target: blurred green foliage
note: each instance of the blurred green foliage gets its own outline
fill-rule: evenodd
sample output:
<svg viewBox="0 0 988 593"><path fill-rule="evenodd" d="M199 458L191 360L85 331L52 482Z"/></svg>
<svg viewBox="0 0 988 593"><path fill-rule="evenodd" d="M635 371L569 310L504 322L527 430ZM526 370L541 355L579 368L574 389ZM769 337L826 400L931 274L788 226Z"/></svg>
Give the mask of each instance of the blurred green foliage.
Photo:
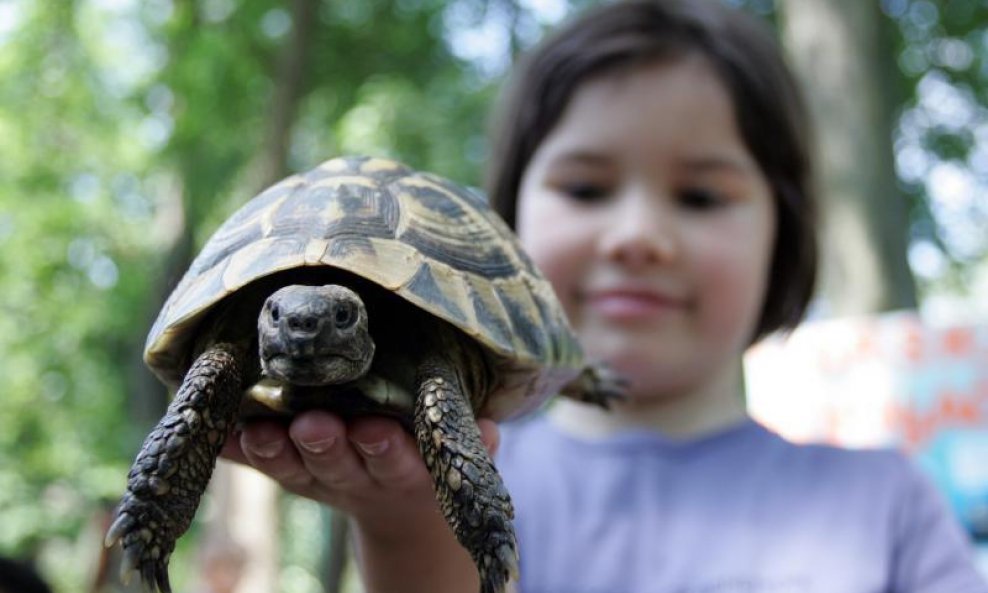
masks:
<svg viewBox="0 0 988 593"><path fill-rule="evenodd" d="M140 365L140 351L152 316L196 249L223 218L277 174L309 167L336 154L360 152L385 155L477 185L485 152L485 116L512 51L538 38L545 15L507 0L415 0L344 2L314 0L306 38L298 40L305 0L284 3L271 0L0 0L0 313L0 374L6 383L0 402L0 553L38 558L59 591L83 591L98 555L99 539L89 524L123 492L127 470L141 440L162 409L166 396ZM977 0L952 0L943 11L923 0L884 0L885 11L896 19L903 108L921 112L923 81L936 71L982 115L988 98L985 33L976 23L988 22L988 10ZM942 159L961 162L983 180L988 163L971 126L953 126L926 117L912 133L925 152L927 171ZM917 226L949 254L952 247L940 236L922 171L902 177L916 201ZM468 52L469 30L501 27L485 51ZM955 259L965 264L984 261L985 247ZM283 152L271 151L271 139L283 130L288 136ZM290 510L289 519L303 525L313 510ZM770 2L739 2L768 15Z"/></svg>
<svg viewBox="0 0 988 593"><path fill-rule="evenodd" d="M988 187L988 43L988 3L971 1L881 0L881 6L888 16L898 68L890 73L889 82L897 89L901 102L898 127L894 140L900 186L912 203L912 245L922 247L924 265L913 265L922 292L968 292L975 276L986 277L988 262L988 206L982 196Z"/></svg>
<svg viewBox="0 0 988 593"><path fill-rule="evenodd" d="M0 223L0 371L6 383L0 403L0 553L38 558L60 590L81 590L99 555L99 542L86 526L122 493L129 464L166 397L140 366L140 351L153 314L195 250L222 219L270 180L251 173L263 155L277 108L295 114L289 130L290 148L268 176L306 167L344 151L385 154L476 183L486 107L494 85L454 56L443 38L443 2L365 3L312 2L316 15L299 64L286 64L295 27L291 4L271 1L30 1L0 2ZM294 96L282 97L284 70L298 67L302 75Z"/></svg>

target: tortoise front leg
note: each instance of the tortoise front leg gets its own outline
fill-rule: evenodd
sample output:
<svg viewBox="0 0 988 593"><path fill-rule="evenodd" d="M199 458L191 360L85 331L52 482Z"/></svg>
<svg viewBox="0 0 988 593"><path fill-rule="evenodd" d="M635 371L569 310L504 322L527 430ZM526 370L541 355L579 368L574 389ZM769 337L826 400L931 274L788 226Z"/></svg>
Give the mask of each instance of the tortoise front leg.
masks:
<svg viewBox="0 0 988 593"><path fill-rule="evenodd" d="M459 381L446 362L435 358L422 365L419 372L419 394L415 406L415 432L420 449L432 476L443 514L460 543L469 551L479 571L482 593L504 593L508 578L517 578L517 548L512 522L513 510L508 493L484 445L470 405Z"/></svg>
<svg viewBox="0 0 988 593"><path fill-rule="evenodd" d="M106 535L105 544L108 548L120 539L125 554L120 576L126 581L136 569L148 591L171 592L166 566L177 539L188 529L214 468L217 457L237 414L243 388L238 359L239 349L230 344L216 344L201 354L190 369L162 419L147 437L129 473L127 490L119 507L117 517Z"/></svg>

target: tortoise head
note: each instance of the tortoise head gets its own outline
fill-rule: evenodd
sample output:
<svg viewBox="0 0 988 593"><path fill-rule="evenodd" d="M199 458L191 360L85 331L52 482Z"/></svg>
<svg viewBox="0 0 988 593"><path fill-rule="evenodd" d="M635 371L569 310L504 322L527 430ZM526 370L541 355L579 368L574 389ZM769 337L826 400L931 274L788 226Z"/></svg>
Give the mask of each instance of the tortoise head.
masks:
<svg viewBox="0 0 988 593"><path fill-rule="evenodd" d="M357 379L366 373L374 356L375 346L368 329L368 317L366 307L358 294L348 288L337 285L314 286L290 285L277 291L267 298L259 314L258 333L261 364L264 375L298 385L323 385L343 383Z"/></svg>

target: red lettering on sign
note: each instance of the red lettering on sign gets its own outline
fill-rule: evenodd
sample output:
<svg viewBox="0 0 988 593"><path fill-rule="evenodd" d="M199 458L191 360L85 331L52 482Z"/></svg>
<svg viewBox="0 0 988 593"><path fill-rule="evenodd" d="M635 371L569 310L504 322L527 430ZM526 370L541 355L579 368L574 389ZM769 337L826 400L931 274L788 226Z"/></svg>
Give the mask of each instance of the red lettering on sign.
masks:
<svg viewBox="0 0 988 593"><path fill-rule="evenodd" d="M907 360L914 363L921 363L924 357L924 352L922 336L921 332L915 327L910 326L906 331L904 343L904 349Z"/></svg>
<svg viewBox="0 0 988 593"><path fill-rule="evenodd" d="M961 358L966 357L972 354L974 349L974 332L969 328L961 328L959 327L946 330L943 335L943 348L945 353L949 356Z"/></svg>
<svg viewBox="0 0 988 593"><path fill-rule="evenodd" d="M905 404L891 404L886 416L893 428L897 429L907 447L911 449L919 448L941 431L960 428L978 428L988 425L988 394L981 393L975 399L956 392L945 391L939 394L935 405L927 409L920 410Z"/></svg>

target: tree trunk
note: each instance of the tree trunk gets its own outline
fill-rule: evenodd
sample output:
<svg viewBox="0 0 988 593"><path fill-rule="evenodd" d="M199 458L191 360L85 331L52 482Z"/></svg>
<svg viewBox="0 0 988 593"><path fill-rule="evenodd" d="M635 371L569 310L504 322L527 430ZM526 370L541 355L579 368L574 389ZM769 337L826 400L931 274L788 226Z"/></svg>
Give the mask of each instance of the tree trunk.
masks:
<svg viewBox="0 0 988 593"><path fill-rule="evenodd" d="M306 86L307 59L312 43L314 27L317 22L319 2L315 0L292 0L292 33L279 58L274 76L274 91L265 138L254 170L257 178L251 180L259 190L286 176L288 172L287 158L290 149L291 129L298 112L300 102Z"/></svg>
<svg viewBox="0 0 988 593"><path fill-rule="evenodd" d="M279 590L278 582L279 568L277 496L277 485L248 468L232 465L215 477L219 483L214 485L217 491L228 490L227 503L220 506L220 513L211 529L229 533L246 552L246 570L236 589L236 593L260 593ZM273 80L274 92L264 141L255 160L248 183L258 192L287 174L287 159L290 147L290 134L305 87L306 66L319 4L317 0L293 0L292 5L292 33L279 58Z"/></svg>
<svg viewBox="0 0 988 593"><path fill-rule="evenodd" d="M878 2L855 0L779 0L780 27L784 44L805 91L814 120L823 224L821 235L822 257L820 293L825 314L839 316L916 307L916 289L906 258L909 224L907 200L896 185L892 144L893 104L891 76L896 68L884 15L880 12Z"/></svg>

